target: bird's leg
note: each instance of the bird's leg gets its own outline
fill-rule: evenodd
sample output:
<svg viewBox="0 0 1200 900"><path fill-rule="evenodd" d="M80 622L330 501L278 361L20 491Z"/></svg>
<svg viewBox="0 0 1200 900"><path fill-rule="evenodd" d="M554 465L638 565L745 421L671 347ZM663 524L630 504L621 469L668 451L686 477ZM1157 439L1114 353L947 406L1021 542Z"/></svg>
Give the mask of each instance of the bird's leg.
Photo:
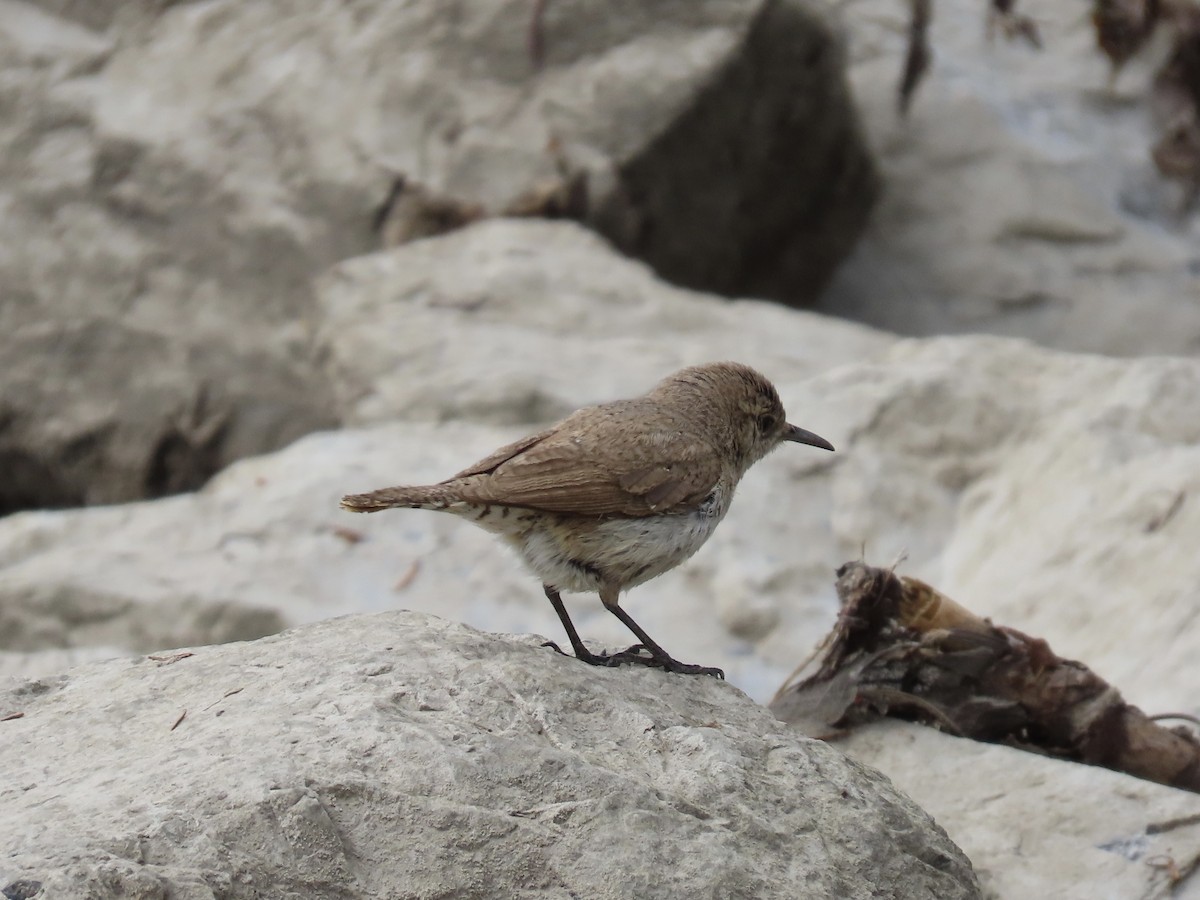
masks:
<svg viewBox="0 0 1200 900"><path fill-rule="evenodd" d="M641 646L635 645L628 650L608 658L620 662L638 662L661 667L668 671L684 674L708 675L724 680L724 673L720 668L681 663L672 657L645 632L619 604L619 590L609 587L600 590L601 600L605 607L639 638ZM651 654L652 659L648 659L636 651L643 648Z"/></svg>
<svg viewBox="0 0 1200 900"><path fill-rule="evenodd" d="M582 661L591 665L614 666L620 664L614 657L594 654L587 650L580 638L567 612L558 590L545 583L544 592L558 615L571 643L575 656ZM541 645L550 647L561 654L566 655L554 642L549 641Z"/></svg>

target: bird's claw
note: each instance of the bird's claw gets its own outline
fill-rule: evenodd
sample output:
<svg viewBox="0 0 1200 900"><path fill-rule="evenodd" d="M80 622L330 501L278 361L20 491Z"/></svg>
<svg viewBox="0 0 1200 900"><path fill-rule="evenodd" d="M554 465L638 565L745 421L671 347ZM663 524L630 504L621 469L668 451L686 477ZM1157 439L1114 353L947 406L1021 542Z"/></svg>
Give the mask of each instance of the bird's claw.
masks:
<svg viewBox="0 0 1200 900"><path fill-rule="evenodd" d="M639 643L615 654L602 653L594 654L582 648L576 648L575 658L589 665L604 667L617 667L626 663L646 666L680 674L710 676L721 680L725 679L724 671L719 668L682 663L668 656L665 660L641 652L646 650L645 646ZM540 646L550 648L561 655L570 657L554 641L545 641Z"/></svg>
<svg viewBox="0 0 1200 900"><path fill-rule="evenodd" d="M724 680L724 672L720 668L703 666L683 663L668 656L665 660L654 656L646 656L641 652L647 650L644 644L638 643L611 657L619 662L627 662L659 668L675 673L693 675L705 675Z"/></svg>
<svg viewBox="0 0 1200 900"><path fill-rule="evenodd" d="M725 680L725 674L723 670L717 667L709 667L693 664L685 664L671 659L671 663L665 667L669 671L682 674L695 675L710 676L720 680Z"/></svg>

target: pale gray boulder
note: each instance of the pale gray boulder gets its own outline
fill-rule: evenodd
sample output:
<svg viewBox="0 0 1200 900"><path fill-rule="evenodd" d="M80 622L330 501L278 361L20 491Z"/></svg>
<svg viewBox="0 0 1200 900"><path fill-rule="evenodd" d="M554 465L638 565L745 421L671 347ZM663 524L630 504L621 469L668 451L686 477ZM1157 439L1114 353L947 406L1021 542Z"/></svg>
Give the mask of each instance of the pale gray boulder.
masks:
<svg viewBox="0 0 1200 900"><path fill-rule="evenodd" d="M198 648L185 658L117 660L31 681L10 681L0 692L0 714L24 713L0 722L1 885L41 883L45 897L387 897L806 898L936 900L981 897L971 865L933 821L879 774L784 726L727 683L645 670L596 670L523 638L489 636L430 616L390 614L341 618L250 643Z"/></svg>
<svg viewBox="0 0 1200 900"><path fill-rule="evenodd" d="M250 209L235 185L223 179L224 162L191 158L155 110L138 107L148 118L144 135L124 133L104 110L106 102L127 112L136 101L112 79L111 65L137 41L118 28L101 33L41 11L31 3L5 3L0 20L0 64L5 78L5 114L0 117L0 246L0 470L0 511L120 501L196 488L235 458L283 446L308 431L337 424L331 399L306 359L303 320L311 298L308 280L325 264L371 245L365 226L358 241L338 239L330 247L299 233L277 212ZM125 20L156 14L147 5L126 10ZM330 209L317 209L312 218L339 221ZM189 124L199 134L210 127L198 118Z"/></svg>
<svg viewBox="0 0 1200 900"><path fill-rule="evenodd" d="M860 730L832 745L869 766L880 769L942 825L973 861L985 895L1003 900L1046 898L1068 900L1196 900L1200 893L1194 874L1180 880L1179 873L1192 873L1200 853L1200 795L1144 781L1124 774L1044 757L1011 748L958 739L931 729L892 720Z"/></svg>
<svg viewBox="0 0 1200 900"><path fill-rule="evenodd" d="M26 321L0 334L0 515L25 508L50 508L112 503L194 490L234 460L285 446L305 433L337 424L331 393L311 370L274 356L265 343L261 352L237 352L217 341L192 340L183 326L176 335L129 326L120 319L87 314L54 321Z"/></svg>
<svg viewBox="0 0 1200 900"><path fill-rule="evenodd" d="M330 268L317 282L319 312L313 338L326 376L348 425L409 419L432 421L460 420L503 424L542 423L565 415L582 405L642 393L670 371L706 360L733 359L757 366L777 381L803 378L877 354L896 339L865 327L753 300L732 301L667 285L644 264L619 256L607 242L577 225L559 222L502 220L479 223L454 234L352 259Z"/></svg>

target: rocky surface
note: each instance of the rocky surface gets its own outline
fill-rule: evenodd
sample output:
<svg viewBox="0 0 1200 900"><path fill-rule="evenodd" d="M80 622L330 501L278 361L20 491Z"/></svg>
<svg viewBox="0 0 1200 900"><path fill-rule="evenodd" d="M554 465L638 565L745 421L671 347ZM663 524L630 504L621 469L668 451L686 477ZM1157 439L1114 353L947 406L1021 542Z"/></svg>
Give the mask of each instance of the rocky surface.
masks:
<svg viewBox="0 0 1200 900"><path fill-rule="evenodd" d="M405 419L527 425L556 419L585 404L641 393L667 373L685 365L722 358L749 361L781 380L804 378L850 361L874 356L894 339L869 329L756 301L730 301L666 285L644 265L629 261L587 230L567 223L492 221L437 239L349 260L331 268L318 282L317 353L349 425Z"/></svg>
<svg viewBox="0 0 1200 900"><path fill-rule="evenodd" d="M909 6L886 0L853 0L835 5L839 24L849 39L850 80L886 185L866 235L819 308L909 335L982 332L1024 337L1057 348L1114 354L1196 353L1200 346L1200 216L1180 217L1180 188L1158 177L1149 153L1156 139L1148 95L1153 67L1167 48L1158 44L1123 70L1114 93L1107 90L1108 62L1097 50L1088 10L1071 4L1017 4L1036 20L1046 49L985 38L985 5L936 2L930 36L934 61L905 121L896 114L895 88L904 58Z"/></svg>
<svg viewBox="0 0 1200 900"><path fill-rule="evenodd" d="M4 361L0 405L0 515L24 508L48 508L119 502L141 497L156 497L196 488L235 459L283 446L305 433L337 424L329 390L309 371L274 356L267 345L259 352L235 351L214 342L147 330L127 324L119 313L111 317L67 314L56 321L34 317L0 331L0 356ZM10 313L19 320L22 314L10 307L0 310L0 322Z"/></svg>
<svg viewBox="0 0 1200 900"><path fill-rule="evenodd" d="M1011 900L1048 896L1065 900L1196 900L1200 887L1194 875L1180 882L1179 872L1190 873L1200 860L1200 796L1104 770L1045 758L1013 749L960 740L920 726L891 722L864 729L832 745L885 772L944 827L974 862L985 896Z"/></svg>
<svg viewBox="0 0 1200 900"><path fill-rule="evenodd" d="M44 896L209 897L656 897L979 898L970 863L931 820L880 775L787 728L728 684L643 670L596 670L537 646L536 639L488 636L429 616L395 613L337 619L252 643L197 648L188 658L119 660L8 686L0 692L0 713L23 712L0 723L0 801L4 809L0 884L41 882Z"/></svg>
<svg viewBox="0 0 1200 900"><path fill-rule="evenodd" d="M0 182L0 279L6 296L0 314L0 463L15 476L0 483L0 514L18 509L114 502L193 489L234 459L283 446L302 434L337 424L339 413L313 363L308 340L315 309L314 277L332 263L378 247L387 200L402 179L493 214L518 205L531 209L560 182L578 185L588 201L577 215L679 282L804 299L813 296L857 237L876 185L844 83L841 56L822 18L803 3L742 0L698 4L558 2L544 13L544 64L537 70L530 51L531 3L369 4L348 8L275 4L3 2L0 20Z"/></svg>

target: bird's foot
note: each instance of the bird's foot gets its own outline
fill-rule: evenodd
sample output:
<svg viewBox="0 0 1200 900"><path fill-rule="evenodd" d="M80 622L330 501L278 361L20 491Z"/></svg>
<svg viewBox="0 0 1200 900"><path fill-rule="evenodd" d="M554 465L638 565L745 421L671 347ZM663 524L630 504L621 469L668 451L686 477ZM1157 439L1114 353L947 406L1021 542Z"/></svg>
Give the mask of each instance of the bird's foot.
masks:
<svg viewBox="0 0 1200 900"><path fill-rule="evenodd" d="M590 665L608 667L614 667L627 660L620 659L621 654L611 655L606 653L594 654L581 647L575 649L574 656L565 652L554 641L546 641L541 644L542 647L549 647L559 654L571 658L577 659Z"/></svg>
<svg viewBox="0 0 1200 900"><path fill-rule="evenodd" d="M725 680L725 673L721 668L682 663L669 657L668 660L662 667L668 671L680 674L710 676L721 680Z"/></svg>
<svg viewBox="0 0 1200 900"><path fill-rule="evenodd" d="M614 655L608 658L619 664L626 662L643 665L653 668L660 668L668 672L689 675L698 675L711 676L721 680L726 679L723 670L719 668L683 663L669 656L662 658L645 655L630 649Z"/></svg>
<svg viewBox="0 0 1200 900"><path fill-rule="evenodd" d="M681 674L698 675L708 675L724 681L725 676L723 669L683 663L669 656L661 659L653 655L653 652L642 643L637 643L612 657L623 662L627 661L654 667L660 667L667 671ZM644 656L643 651L652 655Z"/></svg>
<svg viewBox="0 0 1200 900"><path fill-rule="evenodd" d="M635 644L625 650L614 654L604 653L594 654L581 647L576 649L575 657L586 664L604 667L616 667L626 663L646 666L680 674L711 676L721 680L725 679L723 669L683 663L668 656L664 659L645 654L646 649L643 644ZM550 648L561 655L568 656L554 641L546 641L541 646Z"/></svg>

